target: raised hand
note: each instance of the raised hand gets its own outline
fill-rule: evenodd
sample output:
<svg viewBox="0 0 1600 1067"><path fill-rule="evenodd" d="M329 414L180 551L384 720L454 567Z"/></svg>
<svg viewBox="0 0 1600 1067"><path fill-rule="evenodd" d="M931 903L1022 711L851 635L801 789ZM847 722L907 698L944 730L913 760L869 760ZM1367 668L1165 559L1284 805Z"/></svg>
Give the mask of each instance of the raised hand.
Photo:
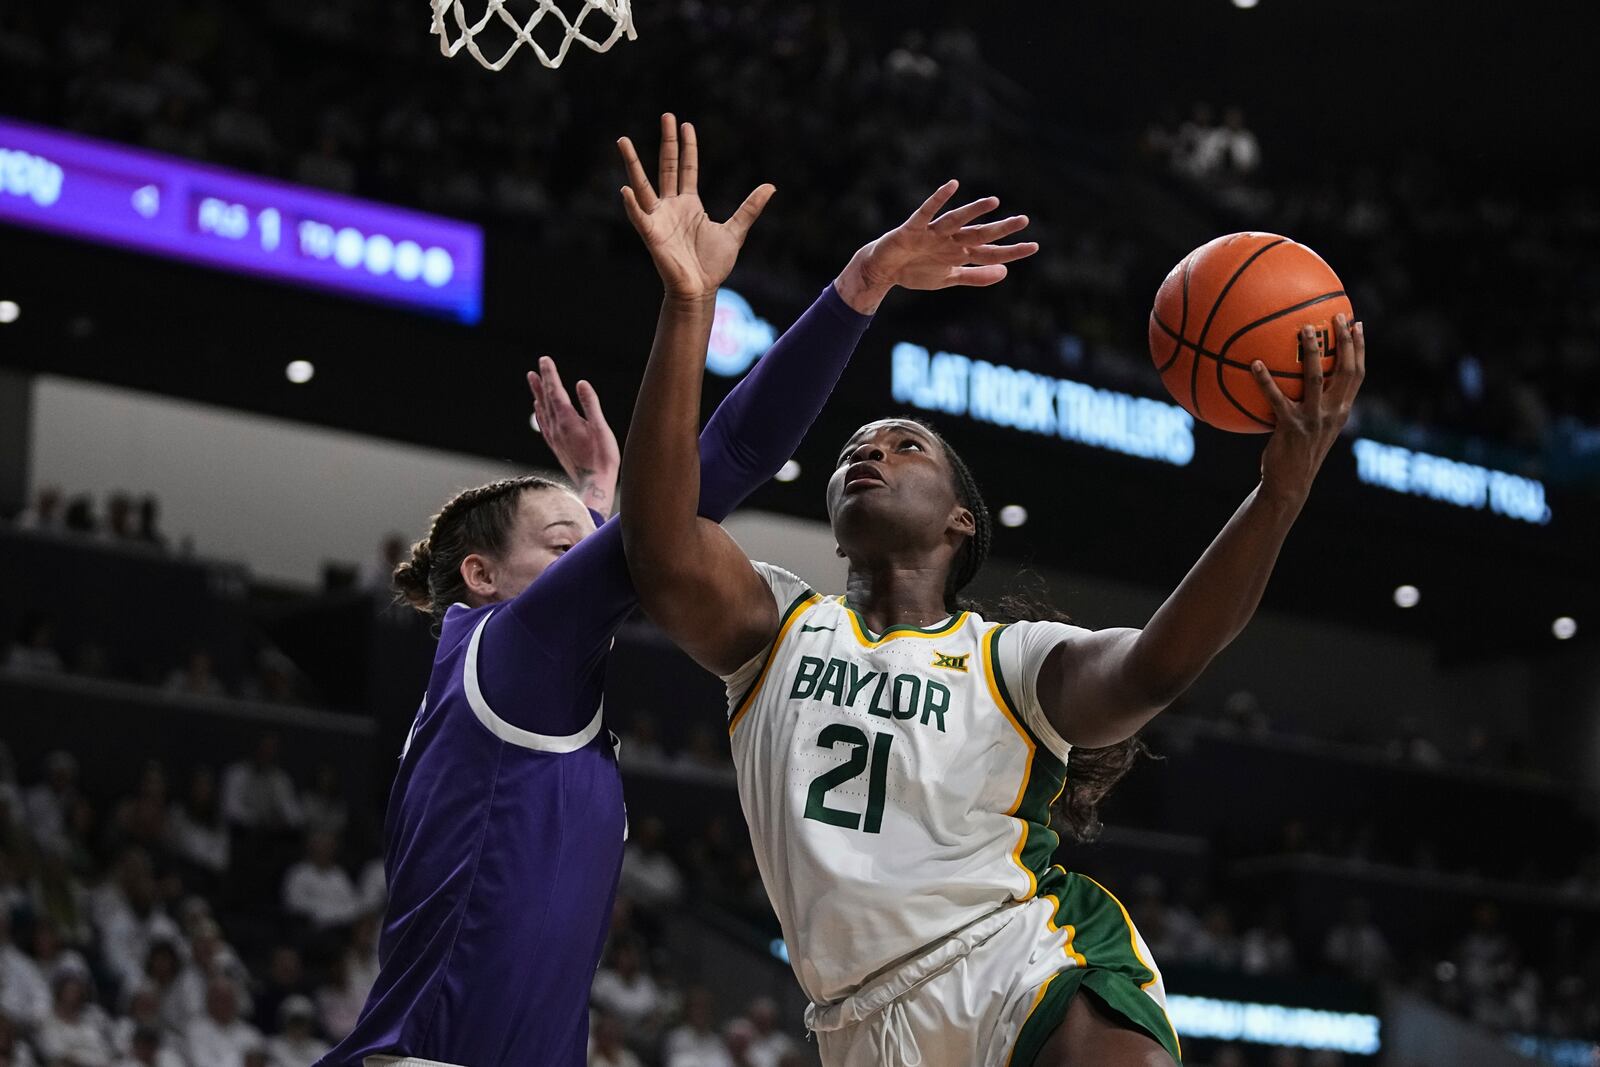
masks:
<svg viewBox="0 0 1600 1067"><path fill-rule="evenodd" d="M1276 426L1264 452L1262 462L1262 488L1266 492L1297 504L1303 501L1328 452L1347 421L1365 375L1364 326L1341 315L1335 316L1336 352L1334 369L1326 381L1322 369L1323 345L1313 325L1302 326L1301 344L1310 357L1304 360L1304 393L1299 403L1286 398L1260 360L1252 364L1251 371L1275 411Z"/></svg>
<svg viewBox="0 0 1600 1067"><path fill-rule="evenodd" d="M732 270L745 238L776 189L770 183L759 186L724 224L711 221L698 195L698 145L693 125L685 122L680 129L671 113L662 115L657 189L652 187L630 138L619 138L618 147L626 168L629 184L621 190L628 217L645 242L669 296L695 299L711 297Z"/></svg>
<svg viewBox="0 0 1600 1067"><path fill-rule="evenodd" d="M620 453L616 439L602 412L597 394L589 382L580 380L576 389L581 410L573 405L553 359L541 356L538 370L527 373L538 428L573 484L577 494L586 506L607 518L611 514L620 464Z"/></svg>
<svg viewBox="0 0 1600 1067"><path fill-rule="evenodd" d="M835 284L841 295L857 312L872 313L893 287L928 290L957 286L990 286L1006 278L1007 264L1033 255L1039 247L1035 242L996 243L1024 229L1030 221L1024 214L986 223L976 221L999 206L998 198L987 197L940 214L960 186L952 179L937 189L904 223L860 249Z"/></svg>

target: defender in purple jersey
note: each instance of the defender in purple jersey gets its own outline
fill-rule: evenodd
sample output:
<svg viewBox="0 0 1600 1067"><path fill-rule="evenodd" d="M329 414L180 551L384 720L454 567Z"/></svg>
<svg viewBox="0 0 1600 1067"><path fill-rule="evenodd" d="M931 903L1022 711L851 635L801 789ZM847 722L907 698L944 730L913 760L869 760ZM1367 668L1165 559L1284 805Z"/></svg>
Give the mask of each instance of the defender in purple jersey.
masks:
<svg viewBox="0 0 1600 1067"><path fill-rule="evenodd" d="M528 476L467 490L447 504L395 578L406 599L438 620L440 639L430 683L401 757L386 822L389 899L379 946L380 975L355 1028L317 1067L444 1064L459 1067L579 1067L586 1058L588 992L600 955L620 867L626 822L614 741L604 725L602 694L606 658L614 632L636 603L617 526L559 484ZM923 264L898 257L890 270L874 252L869 243L722 403L700 437L699 514L718 521L788 461L837 381L877 306L864 295L914 281ZM773 189L763 185L722 225L709 220L697 195L698 157L694 129L663 115L658 185L652 188L629 141L618 142L632 183L624 202L663 279L665 291L652 357L658 363L702 358L709 340L716 293ZM615 478L615 451L592 391L579 384L580 412L570 403L552 364L543 363L532 384L541 427L590 503L603 507Z"/></svg>

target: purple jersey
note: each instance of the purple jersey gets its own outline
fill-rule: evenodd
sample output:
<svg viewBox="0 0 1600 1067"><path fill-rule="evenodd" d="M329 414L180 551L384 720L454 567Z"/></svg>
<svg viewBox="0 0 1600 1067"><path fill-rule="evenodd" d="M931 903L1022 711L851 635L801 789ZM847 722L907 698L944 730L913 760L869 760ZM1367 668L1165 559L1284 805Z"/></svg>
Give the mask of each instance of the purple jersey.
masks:
<svg viewBox="0 0 1600 1067"><path fill-rule="evenodd" d="M386 819L388 903L379 945L380 974L355 1028L317 1067L360 1067L368 1055L409 1056L468 1067L580 1067L586 1061L589 989L598 964L620 869L626 822L614 739L603 723L604 662L616 629L636 604L617 522L611 520L564 555L513 601L474 609L456 604L444 618L430 682L401 759ZM719 521L789 458L830 392L870 320L849 309L830 286L718 408L702 436L701 514Z"/></svg>
<svg viewBox="0 0 1600 1067"><path fill-rule="evenodd" d="M390 1051L471 1067L513 1063L580 1064L586 1055L588 990L601 949L621 862L626 820L612 736L603 726L598 669L580 684L579 704L594 710L583 730L563 736L534 733L506 719L487 699L497 667L484 659L483 634L496 609L457 606L446 615L427 697L412 729L394 786L386 827L391 894L380 944L380 976L357 1027L328 1062L359 1064L366 1054Z"/></svg>

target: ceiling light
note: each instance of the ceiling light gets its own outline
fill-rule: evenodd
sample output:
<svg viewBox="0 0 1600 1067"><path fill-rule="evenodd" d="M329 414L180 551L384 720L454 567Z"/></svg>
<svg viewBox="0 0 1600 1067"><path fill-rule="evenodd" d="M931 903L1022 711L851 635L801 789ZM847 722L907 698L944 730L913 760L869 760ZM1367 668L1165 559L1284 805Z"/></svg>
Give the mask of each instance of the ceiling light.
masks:
<svg viewBox="0 0 1600 1067"><path fill-rule="evenodd" d="M310 381L315 373L315 368L311 362L304 360L295 360L288 364L285 371L287 379L294 384L304 384Z"/></svg>
<svg viewBox="0 0 1600 1067"><path fill-rule="evenodd" d="M1420 601L1420 590L1414 585L1406 584L1396 588L1393 593L1394 604L1403 609L1408 609L1416 606Z"/></svg>
<svg viewBox="0 0 1600 1067"><path fill-rule="evenodd" d="M999 521L1004 526L1012 528L1019 527L1026 523L1028 519L1028 512L1024 506L1012 504L1001 508L998 514Z"/></svg>
<svg viewBox="0 0 1600 1067"><path fill-rule="evenodd" d="M1573 637L1577 631L1576 621L1570 616L1561 616L1554 620L1551 627L1553 636L1559 640L1567 640Z"/></svg>
<svg viewBox="0 0 1600 1067"><path fill-rule="evenodd" d="M783 483L793 482L799 478L801 471L801 465L795 460L790 458L775 475L776 480Z"/></svg>
<svg viewBox="0 0 1600 1067"><path fill-rule="evenodd" d="M17 321L20 315L20 307L16 302L9 300L0 300L0 324L9 324Z"/></svg>

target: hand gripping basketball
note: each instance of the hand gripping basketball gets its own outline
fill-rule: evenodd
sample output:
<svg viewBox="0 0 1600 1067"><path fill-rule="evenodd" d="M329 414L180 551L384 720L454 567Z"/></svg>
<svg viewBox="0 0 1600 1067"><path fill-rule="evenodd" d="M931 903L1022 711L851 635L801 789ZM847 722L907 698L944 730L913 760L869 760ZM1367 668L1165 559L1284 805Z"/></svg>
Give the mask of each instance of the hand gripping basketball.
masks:
<svg viewBox="0 0 1600 1067"><path fill-rule="evenodd" d="M682 124L681 155L679 127L672 113L662 115L657 188L651 185L630 138L619 138L618 145L630 182L621 191L628 217L646 244L669 296L687 299L710 298L732 270L747 234L776 190L772 184L763 184L750 193L738 210L723 224L711 221L698 195L698 141L692 124Z"/></svg>
<svg viewBox="0 0 1600 1067"><path fill-rule="evenodd" d="M1262 458L1262 485L1265 492L1295 503L1303 501L1326 456L1347 421L1365 375L1364 325L1341 313L1335 316L1336 356L1331 381L1325 379L1322 363L1324 356L1323 342L1314 326L1307 324L1301 328L1301 343L1312 358L1304 360L1304 392L1299 402L1287 398L1261 360L1252 361L1251 372L1276 415L1276 425Z"/></svg>

